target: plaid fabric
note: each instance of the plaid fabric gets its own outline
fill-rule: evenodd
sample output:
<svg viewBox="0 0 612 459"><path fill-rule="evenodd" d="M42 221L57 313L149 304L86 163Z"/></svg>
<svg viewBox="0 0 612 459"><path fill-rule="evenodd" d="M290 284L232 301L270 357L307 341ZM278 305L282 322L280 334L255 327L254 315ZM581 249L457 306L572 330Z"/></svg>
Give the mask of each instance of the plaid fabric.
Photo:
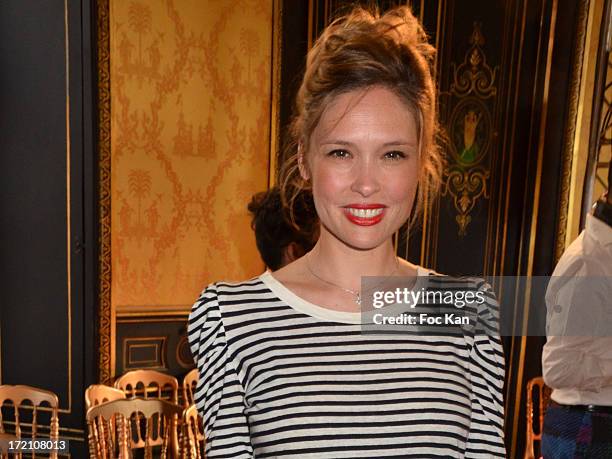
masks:
<svg viewBox="0 0 612 459"><path fill-rule="evenodd" d="M542 454L544 459L612 459L612 414L582 412L560 407L549 406L546 412L544 422L542 438Z"/></svg>

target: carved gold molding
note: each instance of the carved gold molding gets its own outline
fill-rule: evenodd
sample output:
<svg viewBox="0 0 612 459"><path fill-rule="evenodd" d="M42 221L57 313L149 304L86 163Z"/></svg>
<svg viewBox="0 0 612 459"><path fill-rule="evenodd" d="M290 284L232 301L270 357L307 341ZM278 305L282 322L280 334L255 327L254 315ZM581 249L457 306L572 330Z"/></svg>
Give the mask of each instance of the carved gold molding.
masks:
<svg viewBox="0 0 612 459"><path fill-rule="evenodd" d="M567 226L571 184L572 162L574 151L574 144L579 107L580 89L582 75L590 0L579 0L575 45L573 52L572 67L567 101L568 111L566 126L563 141L561 182L560 186L558 228L556 236L554 259L555 264L560 258L565 248L565 242L568 230Z"/></svg>
<svg viewBox="0 0 612 459"><path fill-rule="evenodd" d="M98 78L98 122L99 208L99 238L100 242L99 263L99 290L98 331L99 335L98 346L98 379L100 383L107 384L112 383L112 339L113 335L111 297L111 215L111 117L110 68L110 9L109 0L97 0L97 46Z"/></svg>
<svg viewBox="0 0 612 459"><path fill-rule="evenodd" d="M280 130L280 116L281 84L282 43L282 26L283 0L273 0L273 25L272 48L272 80L270 136L270 147L268 177L268 186L273 187L276 183L276 179L278 167L277 160L280 156L280 151L282 142L282 138Z"/></svg>
<svg viewBox="0 0 612 459"><path fill-rule="evenodd" d="M453 82L451 86L450 92L454 95L460 98L474 94L481 98L486 99L494 96L498 93L495 84L497 71L497 67L491 68L487 63L485 54L481 47L485 45L485 40L481 30L481 24L477 22L473 22L473 31L470 40L472 45L466 54L463 63L457 67L455 63L450 64L451 70L453 74Z"/></svg>
<svg viewBox="0 0 612 459"><path fill-rule="evenodd" d="M443 196L448 194L452 196L455 209L459 212L456 216L455 219L459 227L459 236L465 236L467 227L471 220L470 214L478 200L481 196L488 200L489 196L487 184L491 172L482 168L472 169L466 171L459 168L452 168L448 174L447 180L444 185Z"/></svg>

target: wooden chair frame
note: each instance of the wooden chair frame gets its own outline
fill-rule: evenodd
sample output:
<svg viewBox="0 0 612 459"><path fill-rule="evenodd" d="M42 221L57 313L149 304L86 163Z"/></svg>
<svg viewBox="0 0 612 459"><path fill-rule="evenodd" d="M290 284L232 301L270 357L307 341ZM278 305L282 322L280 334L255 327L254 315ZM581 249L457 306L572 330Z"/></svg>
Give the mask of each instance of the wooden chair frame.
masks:
<svg viewBox="0 0 612 459"><path fill-rule="evenodd" d="M95 384L88 387L85 392L85 406L87 411L92 407L111 401L126 399L126 395L122 390L112 387L100 384ZM96 425L99 435L104 438L109 437L111 442L115 445L117 442L117 427L115 419L111 419L108 426L100 418L93 421Z"/></svg>
<svg viewBox="0 0 612 459"><path fill-rule="evenodd" d="M125 391L101 384L95 384L88 387L85 392L85 404L86 410L99 404L115 400L126 399Z"/></svg>
<svg viewBox="0 0 612 459"><path fill-rule="evenodd" d="M150 459L152 455L152 447L161 446L161 458L166 459L169 447L173 458L179 458L179 449L178 428L182 419L183 407L164 400L135 398L107 402L92 407L87 411L88 439L90 458L94 459L113 459L117 451L117 459L126 459L131 458L131 449L144 449L146 459ZM117 422L118 430L115 443L110 432L110 424L113 419ZM107 426L103 432L99 428L101 424ZM143 420L145 434L143 438L142 431L142 424ZM158 415L156 423L152 419L154 415Z"/></svg>
<svg viewBox="0 0 612 459"><path fill-rule="evenodd" d="M0 407L8 401L12 402L15 418L15 430L14 435L5 433L1 410L0 413L0 435L5 439L21 439L22 433L19 417L19 409L32 409L32 426L31 431L27 433L32 439L37 438L38 431L37 414L38 409L43 408L51 411L51 416L49 430L49 437L41 437L53 440L59 440L59 420L58 416L59 404L57 395L49 391L25 385L0 385ZM55 459L58 457L57 452L52 452L49 457ZM22 405L25 400L32 402L32 405ZM41 406L44 403L49 403L49 408ZM3 453L1 457L7 457Z"/></svg>
<svg viewBox="0 0 612 459"><path fill-rule="evenodd" d="M183 377L182 387L183 401L185 408L189 408L191 404L195 404L194 395L199 378L198 370L194 368Z"/></svg>
<svg viewBox="0 0 612 459"><path fill-rule="evenodd" d="M183 459L204 459L205 455L204 451L205 445L205 439L203 421L199 415L195 405L192 405L183 411L183 427L184 431L183 436Z"/></svg>
<svg viewBox="0 0 612 459"><path fill-rule="evenodd" d="M119 377L114 383L114 387L125 392L127 398L141 397L145 399L155 398L164 400L163 393L169 387L172 393L170 401L174 403L178 403L178 380L174 377L170 375L153 370L131 370ZM143 386L142 391L142 395L139 386Z"/></svg>
<svg viewBox="0 0 612 459"><path fill-rule="evenodd" d="M535 450L535 441L541 442L544 419L545 413L550 399L550 395L552 391L548 386L546 386L542 377L535 377L529 381L527 385L526 434L526 446L524 459L536 459ZM536 432L534 428L536 419L536 414L535 409L536 405L538 409L537 412L537 419L538 431ZM537 390L537 395L538 401L537 405L534 402L534 390Z"/></svg>

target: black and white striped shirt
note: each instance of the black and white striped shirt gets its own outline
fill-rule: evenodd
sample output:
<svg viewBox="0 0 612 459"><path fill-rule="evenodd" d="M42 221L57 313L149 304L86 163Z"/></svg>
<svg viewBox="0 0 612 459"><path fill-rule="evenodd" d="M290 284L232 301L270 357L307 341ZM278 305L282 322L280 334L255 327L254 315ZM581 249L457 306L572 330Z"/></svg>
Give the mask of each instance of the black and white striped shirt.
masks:
<svg viewBox="0 0 612 459"><path fill-rule="evenodd" d="M360 314L334 311L314 305L298 297L268 273L248 281L234 284L218 282L206 288L194 306L189 319L188 338L200 376L195 396L197 407L205 422L207 458L420 458L479 458L504 457L502 388L504 379L503 353L499 337L490 333L449 336L362 333ZM482 280L457 279L430 273L419 267L419 276L435 276L447 285L484 291L486 300L478 314L498 316L498 305L490 287Z"/></svg>

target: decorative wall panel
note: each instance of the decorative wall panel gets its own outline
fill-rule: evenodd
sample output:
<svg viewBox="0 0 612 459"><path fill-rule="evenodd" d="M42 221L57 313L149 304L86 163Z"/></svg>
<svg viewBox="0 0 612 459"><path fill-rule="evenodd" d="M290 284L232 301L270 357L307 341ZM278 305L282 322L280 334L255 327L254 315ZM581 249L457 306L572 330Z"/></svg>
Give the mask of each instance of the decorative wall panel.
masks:
<svg viewBox="0 0 612 459"><path fill-rule="evenodd" d="M471 46L467 50L462 63L451 62L452 82L449 91L440 95L447 99L446 127L448 134L449 163L443 177L442 196L448 197L453 203L458 236L463 238L467 233L469 224L472 220L471 214L479 200L489 198L490 160L489 151L495 137L492 115L494 111L497 92L496 79L499 67L492 68L488 65L484 47L486 42L481 30L481 22L474 22L469 42Z"/></svg>
<svg viewBox="0 0 612 459"><path fill-rule="evenodd" d="M226 2L192 0L112 1L110 5L111 177L112 304L119 314L126 310L187 310L207 282L222 279L243 279L258 274L263 268L255 246L246 205L252 194L267 188L270 141L270 116L273 0L246 0Z"/></svg>
<svg viewBox="0 0 612 459"><path fill-rule="evenodd" d="M189 0L98 0L97 5L98 90L99 199L100 263L99 350L98 367L100 382L111 383L114 376L137 364L125 355L124 338L167 337L163 353L165 371L176 374L193 366L184 335L186 318L192 304L203 287L215 280L242 280L258 274L264 269L256 248L246 206L252 195L269 187L271 160L278 144L278 78L280 0L241 0L229 2ZM145 320L154 316L157 325L153 331Z"/></svg>
<svg viewBox="0 0 612 459"><path fill-rule="evenodd" d="M123 341L124 370L128 370L144 368L153 369L166 369L165 355L166 353L166 337L153 337L135 338L125 338Z"/></svg>
<svg viewBox="0 0 612 459"><path fill-rule="evenodd" d="M186 318L182 316L173 317L169 316L157 316L148 318L144 317L136 318L119 317L116 324L117 340L116 372L118 375L130 370L145 368L165 372L180 377L195 366L186 339Z"/></svg>

